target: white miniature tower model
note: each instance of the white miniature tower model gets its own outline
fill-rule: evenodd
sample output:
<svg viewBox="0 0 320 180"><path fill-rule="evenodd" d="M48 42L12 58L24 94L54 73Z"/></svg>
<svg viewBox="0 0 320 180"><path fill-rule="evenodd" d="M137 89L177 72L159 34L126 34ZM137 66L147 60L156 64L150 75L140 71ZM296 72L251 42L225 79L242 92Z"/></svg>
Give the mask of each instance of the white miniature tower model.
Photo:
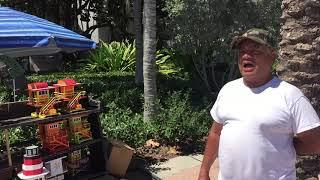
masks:
<svg viewBox="0 0 320 180"><path fill-rule="evenodd" d="M40 157L38 146L28 146L30 147L26 147L25 150L24 161L22 165L22 172L18 173L18 177L23 180L45 180L45 176L50 172L44 167L43 166L43 162L41 156Z"/></svg>

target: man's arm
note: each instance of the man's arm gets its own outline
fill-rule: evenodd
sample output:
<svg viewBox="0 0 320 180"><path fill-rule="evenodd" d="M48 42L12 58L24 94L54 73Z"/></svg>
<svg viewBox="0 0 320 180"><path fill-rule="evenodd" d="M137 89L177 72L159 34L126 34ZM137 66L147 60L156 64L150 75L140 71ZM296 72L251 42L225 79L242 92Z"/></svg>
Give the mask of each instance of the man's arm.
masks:
<svg viewBox="0 0 320 180"><path fill-rule="evenodd" d="M223 126L220 124L214 121L210 130L209 133L205 149L204 154L204 156L200 170L199 177L198 179L201 180L209 180L209 171L212 165L218 154L218 150L220 137L221 131Z"/></svg>
<svg viewBox="0 0 320 180"><path fill-rule="evenodd" d="M296 152L299 155L309 155L320 154L320 127L316 127L316 128L297 134L296 138L295 136L293 140L293 141Z"/></svg>

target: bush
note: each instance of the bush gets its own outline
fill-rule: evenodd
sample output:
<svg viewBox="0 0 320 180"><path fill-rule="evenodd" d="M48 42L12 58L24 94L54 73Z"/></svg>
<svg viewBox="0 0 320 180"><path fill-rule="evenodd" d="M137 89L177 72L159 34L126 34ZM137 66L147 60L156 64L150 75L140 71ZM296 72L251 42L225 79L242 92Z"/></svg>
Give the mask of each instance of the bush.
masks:
<svg viewBox="0 0 320 180"><path fill-rule="evenodd" d="M116 103L113 102L107 106L107 112L101 116L103 131L105 135L112 139L118 139L123 141L133 147L138 147L144 144L147 140L151 138L165 144L181 144L192 141L195 142L199 140L208 133L211 122L207 108L195 108L190 105L190 95L180 92L175 92L173 93L168 93L160 98L163 102L160 101L159 105L161 109L156 119L148 123L144 123L143 120L142 113L133 113L128 107L127 109L119 108Z"/></svg>
<svg viewBox="0 0 320 180"><path fill-rule="evenodd" d="M104 114L101 115L101 119L103 130L104 135L111 139L116 139L121 140L133 147L138 147L144 144L146 140L147 140L153 136L155 130L153 128L150 123L144 123L143 120L142 114L134 113L128 108L126 109L120 108L113 102L107 105L108 111Z"/></svg>
<svg viewBox="0 0 320 180"><path fill-rule="evenodd" d="M185 142L190 140L195 141L200 139L208 133L208 129L211 123L208 111L205 107L206 104L201 107L197 108L192 107L190 101L190 97L189 93L174 92L171 94L169 94L162 104L161 111L158 116L154 123L157 128L157 133L156 135L158 140L173 144Z"/></svg>
<svg viewBox="0 0 320 180"><path fill-rule="evenodd" d="M84 69L91 71L96 72L121 71L133 72L135 67L135 53L136 51L134 45L126 42L112 42L108 44L104 42L100 42L100 44L98 48L90 55L88 61L87 59L87 64Z"/></svg>
<svg viewBox="0 0 320 180"><path fill-rule="evenodd" d="M168 49L161 49L156 52L156 65L159 73L166 75L171 75L169 76L177 75L181 76L182 74L183 67L180 63L181 61L180 57L177 53L172 50Z"/></svg>
<svg viewBox="0 0 320 180"><path fill-rule="evenodd" d="M1 87L0 85L0 103L2 103L10 101L11 93L9 89L2 85Z"/></svg>
<svg viewBox="0 0 320 180"><path fill-rule="evenodd" d="M107 72L114 71L135 72L135 62L136 50L134 42L131 44L127 42L112 42L109 44L101 42L99 47L94 51L90 55L88 59L81 60L82 65L84 68L84 70L88 70L92 72ZM172 50L168 49L161 49L156 52L156 62L157 68L159 73L167 75L181 75L182 69L178 64L181 62L178 55Z"/></svg>

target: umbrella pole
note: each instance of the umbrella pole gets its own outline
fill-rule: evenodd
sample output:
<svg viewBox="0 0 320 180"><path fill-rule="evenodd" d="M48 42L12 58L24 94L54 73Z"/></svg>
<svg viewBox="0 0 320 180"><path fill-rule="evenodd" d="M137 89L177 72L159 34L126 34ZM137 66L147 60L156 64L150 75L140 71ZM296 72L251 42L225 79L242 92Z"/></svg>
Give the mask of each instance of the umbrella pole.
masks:
<svg viewBox="0 0 320 180"><path fill-rule="evenodd" d="M4 129L5 143L6 143L7 155L9 167L12 167L12 158L10 148L10 144L9 133L8 129ZM15 78L13 78L13 99L15 103L16 99L16 97L15 90L16 92L15 83Z"/></svg>
<svg viewBox="0 0 320 180"><path fill-rule="evenodd" d="M5 137L4 137L6 145L7 153L8 163L11 168L12 165L12 159L11 155L10 146L9 133L7 129L4 129L3 133Z"/></svg>

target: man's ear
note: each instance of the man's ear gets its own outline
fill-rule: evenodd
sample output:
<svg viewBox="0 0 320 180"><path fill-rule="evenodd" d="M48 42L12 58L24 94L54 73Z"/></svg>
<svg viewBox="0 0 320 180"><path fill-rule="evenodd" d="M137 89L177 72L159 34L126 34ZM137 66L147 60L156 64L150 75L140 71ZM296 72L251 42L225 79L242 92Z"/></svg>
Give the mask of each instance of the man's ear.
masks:
<svg viewBox="0 0 320 180"><path fill-rule="evenodd" d="M277 51L274 49L273 48L269 48L270 52L270 55L273 60L277 59L278 55Z"/></svg>

